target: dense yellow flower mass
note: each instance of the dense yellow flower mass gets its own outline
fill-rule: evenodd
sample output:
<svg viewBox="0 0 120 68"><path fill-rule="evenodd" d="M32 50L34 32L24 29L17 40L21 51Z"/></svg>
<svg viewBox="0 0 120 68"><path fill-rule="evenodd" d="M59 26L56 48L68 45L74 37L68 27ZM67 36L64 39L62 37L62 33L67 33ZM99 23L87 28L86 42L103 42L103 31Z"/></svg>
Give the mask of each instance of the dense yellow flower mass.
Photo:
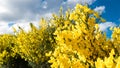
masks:
<svg viewBox="0 0 120 68"><path fill-rule="evenodd" d="M119 56L120 54L120 48L119 50L120 46L120 27L115 27L112 29L113 31L112 37L113 43L115 45L115 49L116 47L119 52Z"/></svg>
<svg viewBox="0 0 120 68"><path fill-rule="evenodd" d="M95 67L98 68L119 68L120 66L120 56L116 58L114 58L115 52L114 54L114 50L111 50L110 54L108 58L106 56L103 60L101 59L99 57L95 63Z"/></svg>
<svg viewBox="0 0 120 68"><path fill-rule="evenodd" d="M56 41L56 47L54 52L50 55L50 59L49 62L52 63L51 67L54 68L59 68L57 67L64 68L84 68L95 67L95 61L99 61L97 62L96 63L96 67L104 68L105 66L104 64L99 64L105 61L100 60L105 58L103 57L108 57L109 55L109 53L112 49L113 48L117 47L113 45L113 41L112 41L109 39L107 39L106 34L100 31L99 28L97 19L99 19L100 22L103 22L104 20L105 19L101 18L97 12L95 12L86 6L84 6L77 4L74 10L66 13L66 17L63 17L55 16L53 21L58 26L60 27L57 27L54 33ZM108 67L106 68L113 68L114 64L113 61L110 61L113 57L110 56L110 58L106 58L105 60L106 67L108 64ZM101 65L103 66L98 66ZM117 50L116 52L118 52Z"/></svg>
<svg viewBox="0 0 120 68"><path fill-rule="evenodd" d="M3 34L5 35L0 35L0 64L4 64L3 63L8 61L10 59L7 59L11 56L14 57L15 55L15 53L12 53L12 47L14 47L14 45L15 37L11 35L7 34Z"/></svg>
<svg viewBox="0 0 120 68"><path fill-rule="evenodd" d="M46 19L41 19L40 23L39 28L35 27L32 23L30 24L31 30L30 30L27 32L25 32L20 26L18 32L13 26L14 32L14 34L6 34L0 35L0 67L2 67L2 65L8 65L11 58L16 58L20 57L31 64L33 68L47 68L42 66L48 66L48 68L95 68L119 68L120 66L120 27L114 27L110 29L113 31L111 38L112 39L107 38L105 32L100 31L99 28L99 23L106 21L104 19L100 17L98 13L91 9L87 6L82 6L84 5L77 4L75 8L72 10L68 9L68 11L66 11L65 16L62 12L62 8L60 11L59 15L53 14L53 18L52 18L48 21L44 20Z"/></svg>

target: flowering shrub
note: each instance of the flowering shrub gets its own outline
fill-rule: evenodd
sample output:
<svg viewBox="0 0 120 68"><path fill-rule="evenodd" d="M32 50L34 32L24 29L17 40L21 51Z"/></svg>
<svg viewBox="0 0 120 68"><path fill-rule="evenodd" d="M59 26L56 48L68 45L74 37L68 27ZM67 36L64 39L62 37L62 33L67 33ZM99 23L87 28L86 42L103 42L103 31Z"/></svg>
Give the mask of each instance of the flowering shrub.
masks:
<svg viewBox="0 0 120 68"><path fill-rule="evenodd" d="M69 68L71 67L73 68L90 67L94 67L96 61L98 57L102 59L106 56L107 58L109 55L109 53L114 46L111 40L109 39L107 39L106 34L100 31L98 25L99 22L103 22L104 21L99 15L97 12L95 12L86 6L84 6L77 4L74 10L66 13L66 17L65 18L62 14L60 17L55 16L53 22L59 26L55 31L54 33L56 42L56 47L54 52L50 55L50 59L49 62L52 63L51 67Z"/></svg>
<svg viewBox="0 0 120 68"><path fill-rule="evenodd" d="M98 58L96 62L95 63L95 67L98 68L120 68L120 56L116 58L114 57L115 53L114 50L111 50L110 54L108 58L106 57L103 59Z"/></svg>
<svg viewBox="0 0 120 68"><path fill-rule="evenodd" d="M50 19L50 21L47 21L43 19L41 19L40 23L39 28L35 27L32 23L30 24L31 30L27 32L26 32L20 27L19 26L19 31L16 31L14 28L14 34L4 34L0 36L0 64L2 68L2 65L7 65L11 58L15 58L24 59L24 61L26 61L34 68L50 68L48 67L55 68L87 68L91 67L96 68L119 68L120 64L120 56L119 58L120 52L120 28L118 27L113 27L112 30L113 32L112 37L111 39L107 38L105 33L99 30L99 23L104 22L105 22L105 20L99 16L99 14L86 6L83 6L79 4L77 4L75 8L72 10L68 10L64 16L61 10L59 15L53 14L53 18Z"/></svg>

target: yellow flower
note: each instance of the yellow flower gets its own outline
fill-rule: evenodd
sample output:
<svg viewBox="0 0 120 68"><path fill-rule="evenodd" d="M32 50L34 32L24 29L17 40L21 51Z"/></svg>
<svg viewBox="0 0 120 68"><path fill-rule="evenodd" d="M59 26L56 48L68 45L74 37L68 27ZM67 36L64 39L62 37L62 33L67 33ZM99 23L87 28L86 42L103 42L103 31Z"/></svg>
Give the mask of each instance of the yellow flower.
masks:
<svg viewBox="0 0 120 68"><path fill-rule="evenodd" d="M105 68L105 66L103 60L102 61L99 57L95 63L96 68Z"/></svg>

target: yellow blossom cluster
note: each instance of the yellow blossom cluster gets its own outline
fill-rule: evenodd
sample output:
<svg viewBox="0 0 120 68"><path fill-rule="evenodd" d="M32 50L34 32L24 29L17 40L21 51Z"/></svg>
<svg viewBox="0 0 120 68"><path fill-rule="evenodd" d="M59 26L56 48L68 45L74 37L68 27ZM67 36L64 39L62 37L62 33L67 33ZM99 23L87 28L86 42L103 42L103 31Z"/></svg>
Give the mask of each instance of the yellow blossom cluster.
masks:
<svg viewBox="0 0 120 68"><path fill-rule="evenodd" d="M35 27L32 23L30 24L31 30L30 30L27 32L26 32L20 27L19 26L19 31L16 31L16 29L14 29L15 34L6 34L0 35L0 65L9 63L9 61L13 59L10 58L13 58L18 59L16 58L21 57L21 59L25 59L24 60L32 63L36 65L37 65L44 62L48 60L48 57L45 56L46 53L52 50L53 50L54 40L53 36L52 35L54 31L54 29L49 27L47 23L46 23L44 19L41 19L40 24L40 28Z"/></svg>
<svg viewBox="0 0 120 68"><path fill-rule="evenodd" d="M4 65L8 63L11 59L12 58L17 58L19 57L32 64L33 64L32 68L47 68L41 66L48 66L48 68L95 68L119 68L120 66L120 27L113 27L112 29L113 33L111 39L107 38L105 32L100 31L99 28L99 23L104 22L105 20L99 16L99 14L91 9L87 6L82 6L84 5L77 4L75 8L72 10L68 9L68 11L66 11L65 16L62 12L62 8L60 11L59 15L53 14L53 18L52 18L48 21L44 20L46 19L41 19L40 23L39 28L38 28L31 23L30 26L31 28L32 29L27 32L23 30L20 26L18 32L14 27L14 34L6 34L0 35L0 68L4 63Z"/></svg>
<svg viewBox="0 0 120 68"><path fill-rule="evenodd" d="M112 36L112 40L114 40L114 44L117 45L117 44L120 45L120 41L119 43L120 39L120 27L116 27L112 28L113 31Z"/></svg>
<svg viewBox="0 0 120 68"><path fill-rule="evenodd" d="M114 49L112 49L109 55L109 57L106 57L103 59L98 58L96 62L95 63L95 67L98 68L120 68L120 56L116 58L114 56L115 54Z"/></svg>
<svg viewBox="0 0 120 68"><path fill-rule="evenodd" d="M114 46L113 43L109 38L108 40L105 33L100 31L99 28L99 22L103 22L104 20L105 19L101 18L97 12L95 12L86 6L84 6L77 4L74 10L72 11L70 11L70 10L66 12L66 16L60 15L61 16L54 15L54 17L52 21L52 23L56 24L56 28L57 27L54 33L56 42L56 47L52 54L51 52L50 54L50 58L49 63L52 63L51 67L53 68L82 68L95 67L95 61L100 60L98 59L103 59L104 57L108 57L110 52L112 48L115 48L115 44ZM97 21L98 20L100 21ZM75 64L75 67L74 66Z"/></svg>

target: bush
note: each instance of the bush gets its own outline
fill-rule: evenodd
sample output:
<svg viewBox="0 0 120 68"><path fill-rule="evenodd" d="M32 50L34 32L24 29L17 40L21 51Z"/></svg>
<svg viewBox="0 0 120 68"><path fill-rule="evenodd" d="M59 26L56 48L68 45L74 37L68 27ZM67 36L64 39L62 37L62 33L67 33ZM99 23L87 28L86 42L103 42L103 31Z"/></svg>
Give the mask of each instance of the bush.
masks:
<svg viewBox="0 0 120 68"><path fill-rule="evenodd" d="M120 28L118 27L113 27L112 29L113 33L111 39L107 38L105 32L100 31L99 28L99 23L104 22L106 21L103 18L99 16L99 14L86 6L83 6L79 4L77 4L74 10L68 10L64 16L61 9L59 15L57 15L53 14L53 18L51 18L49 22L43 19L41 19L40 23L39 28L35 27L32 23L30 24L31 30L27 32L25 32L20 26L18 31L17 32L15 28L14 30L14 34L4 34L0 36L0 64L1 68L11 68L9 67L16 68L21 68L22 65L25 64L22 68L24 67L27 68L73 68L99 68L119 68L120 48Z"/></svg>

